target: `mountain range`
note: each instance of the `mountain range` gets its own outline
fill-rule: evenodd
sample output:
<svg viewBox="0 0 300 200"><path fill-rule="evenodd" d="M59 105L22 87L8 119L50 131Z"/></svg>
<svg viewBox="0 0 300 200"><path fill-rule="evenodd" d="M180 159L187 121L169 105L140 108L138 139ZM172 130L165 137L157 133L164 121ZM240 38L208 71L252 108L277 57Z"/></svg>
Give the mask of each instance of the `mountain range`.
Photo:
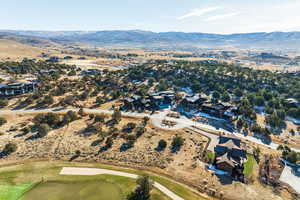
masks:
<svg viewBox="0 0 300 200"><path fill-rule="evenodd" d="M122 30L110 31L29 31L7 30L2 30L0 33L0 38L5 38L14 36L26 40L48 40L60 43L82 43L94 45L109 46L115 46L113 45L122 46L140 47L159 48L230 48L253 49L274 49L278 50L289 49L300 49L300 32L272 32L268 33L264 32L253 33L231 34L226 35L218 34L200 33L170 32L155 32L138 30L120 31Z"/></svg>

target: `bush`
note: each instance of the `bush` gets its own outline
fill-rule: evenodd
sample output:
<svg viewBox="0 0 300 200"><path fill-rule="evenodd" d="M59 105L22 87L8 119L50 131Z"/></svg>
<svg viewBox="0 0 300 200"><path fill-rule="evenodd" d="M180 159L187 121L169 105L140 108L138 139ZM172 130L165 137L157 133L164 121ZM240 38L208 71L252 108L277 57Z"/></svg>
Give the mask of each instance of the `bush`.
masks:
<svg viewBox="0 0 300 200"><path fill-rule="evenodd" d="M107 148L111 148L113 144L113 139L110 137L108 137L105 142L105 144Z"/></svg>
<svg viewBox="0 0 300 200"><path fill-rule="evenodd" d="M16 151L17 149L17 144L15 143L9 142L11 143L6 144L3 150L3 153L7 154L7 155L12 153Z"/></svg>
<svg viewBox="0 0 300 200"><path fill-rule="evenodd" d="M50 126L50 127L54 127L59 125L61 123L60 116L58 114L54 113L49 113L45 114L39 114L34 117L33 122L37 125L39 126L41 124L46 124Z"/></svg>
<svg viewBox="0 0 300 200"><path fill-rule="evenodd" d="M28 134L31 130L29 127L25 127L20 130L22 131L24 135Z"/></svg>
<svg viewBox="0 0 300 200"><path fill-rule="evenodd" d="M173 139L172 144L171 144L173 152L179 151L181 147L184 143L184 139L180 136L175 136Z"/></svg>
<svg viewBox="0 0 300 200"><path fill-rule="evenodd" d="M45 137L51 129L48 124L41 124L38 128L38 136L41 137Z"/></svg>
<svg viewBox="0 0 300 200"><path fill-rule="evenodd" d="M7 123L7 120L5 118L1 117L0 118L0 126L5 125L3 124Z"/></svg>
<svg viewBox="0 0 300 200"><path fill-rule="evenodd" d="M95 115L93 114L89 114L89 118L90 120L94 119Z"/></svg>
<svg viewBox="0 0 300 200"><path fill-rule="evenodd" d="M99 122L104 123L105 119L105 117L101 115L96 115L94 119L94 122Z"/></svg>
<svg viewBox="0 0 300 200"><path fill-rule="evenodd" d="M158 145L157 149L160 150L164 150L166 148L167 144L167 142L165 140L161 139L158 144Z"/></svg>
<svg viewBox="0 0 300 200"><path fill-rule="evenodd" d="M130 135L126 138L127 142L127 145L128 143L129 147L133 147L135 142L136 142L136 138L137 140L136 136L132 135Z"/></svg>
<svg viewBox="0 0 300 200"><path fill-rule="evenodd" d="M2 108L8 105L8 100L6 99L0 99L0 108Z"/></svg>

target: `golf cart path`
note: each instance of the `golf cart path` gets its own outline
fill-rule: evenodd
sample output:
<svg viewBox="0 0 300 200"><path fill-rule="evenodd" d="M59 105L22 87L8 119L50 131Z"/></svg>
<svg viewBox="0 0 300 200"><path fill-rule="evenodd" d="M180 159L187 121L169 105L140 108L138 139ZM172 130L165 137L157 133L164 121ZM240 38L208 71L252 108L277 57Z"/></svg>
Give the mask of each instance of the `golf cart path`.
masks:
<svg viewBox="0 0 300 200"><path fill-rule="evenodd" d="M60 172L61 175L85 175L89 176L96 175L104 174L120 176L130 178L137 179L138 177L138 175L114 170L110 170L97 168L89 168L69 167L63 167L63 168ZM184 199L180 197L162 185L156 182L154 182L154 187L155 187L161 191L163 193L169 197L174 200L184 200Z"/></svg>

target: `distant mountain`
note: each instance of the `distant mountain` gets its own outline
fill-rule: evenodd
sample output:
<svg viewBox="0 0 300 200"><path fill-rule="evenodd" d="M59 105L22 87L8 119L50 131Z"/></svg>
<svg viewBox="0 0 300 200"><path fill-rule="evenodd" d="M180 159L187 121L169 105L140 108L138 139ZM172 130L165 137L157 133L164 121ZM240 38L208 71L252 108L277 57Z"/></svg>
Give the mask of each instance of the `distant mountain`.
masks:
<svg viewBox="0 0 300 200"><path fill-rule="evenodd" d="M40 39L47 39L56 42L77 42L98 45L119 45L158 48L162 47L163 48L245 48L280 49L278 50L287 49L300 49L300 32L275 32L267 33L263 32L257 33L235 34L224 35L218 34L196 33L172 32L161 32L157 33L155 32L135 30L125 31L48 31L17 31L3 30L1 34L12 34L20 36L33 37Z"/></svg>

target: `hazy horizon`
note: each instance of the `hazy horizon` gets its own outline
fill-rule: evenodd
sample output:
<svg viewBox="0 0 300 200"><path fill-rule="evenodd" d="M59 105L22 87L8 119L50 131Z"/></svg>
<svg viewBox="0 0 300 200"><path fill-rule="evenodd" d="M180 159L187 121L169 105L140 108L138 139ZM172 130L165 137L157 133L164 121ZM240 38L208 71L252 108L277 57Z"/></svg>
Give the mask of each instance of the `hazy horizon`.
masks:
<svg viewBox="0 0 300 200"><path fill-rule="evenodd" d="M0 17L5 20L0 20L0 29L5 30L25 30L48 31L75 31L130 30L143 30L155 32L195 32L221 34L265 32L281 32L300 31L300 17L298 13L300 8L300 1L294 0L243 0L245 1L231 0L222 1L216 0L204 0L200 2L197 0L179 1L181 0L150 1L132 0L118 1L114 0L110 1L95 0L91 0L76 2L68 0L46 0L44 1L32 0L23 1L13 0L2 2L1 7Z"/></svg>

